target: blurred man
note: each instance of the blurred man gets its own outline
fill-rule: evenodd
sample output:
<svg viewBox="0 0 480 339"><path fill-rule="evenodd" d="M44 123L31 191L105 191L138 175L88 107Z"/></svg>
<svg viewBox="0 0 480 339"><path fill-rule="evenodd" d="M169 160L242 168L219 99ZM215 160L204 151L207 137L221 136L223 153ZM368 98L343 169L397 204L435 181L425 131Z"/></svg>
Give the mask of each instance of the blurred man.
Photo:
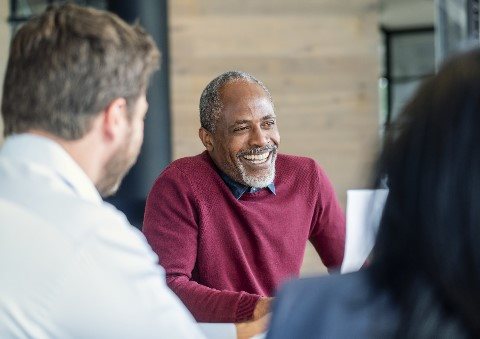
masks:
<svg viewBox="0 0 480 339"><path fill-rule="evenodd" d="M174 294L167 287L156 257L141 234L129 225L124 215L100 198L116 191L123 177L137 159L143 138L143 122L148 106L145 95L149 77L158 66L159 52L152 39L139 26L131 26L109 13L71 5L51 7L38 17L27 22L18 32L12 42L4 86L2 106L6 139L0 153L0 272L0 337L71 338L146 338L151 337L180 338L203 338L190 314Z"/></svg>
<svg viewBox="0 0 480 339"><path fill-rule="evenodd" d="M338 268L342 264L345 236L345 220L334 191L325 173L313 159L276 153L280 140L275 111L269 91L262 83L249 74L233 71L224 73L209 83L200 99L200 138L206 149L201 155L176 160L160 175L148 197L145 215L144 232L167 274L167 283L182 300L198 321L223 322L238 322L258 319L269 311L272 296L279 284L289 277L299 275L307 241L311 241L326 266L330 269Z"/></svg>
<svg viewBox="0 0 480 339"><path fill-rule="evenodd" d="M378 187L388 184L388 195L382 215L370 266L357 272L329 277L313 277L290 282L283 287L276 302L268 339L312 338L359 339L382 338L480 338L480 247L480 215L478 207L480 199L480 133L480 49L476 48L451 57L439 68L434 76L425 79L387 130L382 151L377 160L374 176Z"/></svg>

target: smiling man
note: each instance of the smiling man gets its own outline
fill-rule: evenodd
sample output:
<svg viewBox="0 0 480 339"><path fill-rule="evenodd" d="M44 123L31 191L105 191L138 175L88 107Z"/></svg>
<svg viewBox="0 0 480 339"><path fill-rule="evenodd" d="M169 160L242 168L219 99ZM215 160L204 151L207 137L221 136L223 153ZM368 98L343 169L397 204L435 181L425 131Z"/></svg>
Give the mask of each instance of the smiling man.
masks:
<svg viewBox="0 0 480 339"><path fill-rule="evenodd" d="M241 72L231 71L223 74L211 81L203 92L200 101L200 125L199 136L206 149L202 154L174 161L159 177L148 197L143 231L167 273L167 282L187 306L198 321L242 323L258 319L268 312L272 296L279 284L290 277L299 275L307 240L311 241L328 269L340 267L343 258L345 234L345 220L331 184L320 166L313 159L277 153L280 137L272 98L266 87L251 75Z"/></svg>

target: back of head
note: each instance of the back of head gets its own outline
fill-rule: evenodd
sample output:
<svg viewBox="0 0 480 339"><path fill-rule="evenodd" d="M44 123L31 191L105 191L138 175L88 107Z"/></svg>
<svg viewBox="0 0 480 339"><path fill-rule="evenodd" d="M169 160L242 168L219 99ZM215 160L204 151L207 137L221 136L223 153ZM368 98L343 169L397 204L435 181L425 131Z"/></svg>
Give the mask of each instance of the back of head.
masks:
<svg viewBox="0 0 480 339"><path fill-rule="evenodd" d="M28 21L17 32L11 44L3 90L2 111L5 127L5 135L25 132L29 130L42 130L67 140L74 140L80 138L89 130L91 118L101 111L115 98L122 97L126 99L129 106L134 104L136 100L147 88L149 75L158 68L159 52L151 37L138 26L131 26L113 14L107 12L70 4L59 6L51 6L41 15Z"/></svg>
<svg viewBox="0 0 480 339"><path fill-rule="evenodd" d="M434 77L426 81L406 107L390 131L385 148L379 162L379 173L388 177L389 194L386 204L375 249L374 272L376 280L393 292L400 306L402 317L398 337L466 337L480 334L480 211L480 134L478 130L480 123L480 50L474 50L456 57L447 62Z"/></svg>

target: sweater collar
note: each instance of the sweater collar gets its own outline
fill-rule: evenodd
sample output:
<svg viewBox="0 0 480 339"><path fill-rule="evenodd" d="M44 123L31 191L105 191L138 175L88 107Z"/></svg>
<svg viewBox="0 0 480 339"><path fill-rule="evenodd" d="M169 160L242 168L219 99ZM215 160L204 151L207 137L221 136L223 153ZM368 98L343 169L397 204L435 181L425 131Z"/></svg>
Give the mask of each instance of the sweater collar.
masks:
<svg viewBox="0 0 480 339"><path fill-rule="evenodd" d="M246 186L235 181L223 172L219 170L218 172L223 180L229 188L237 200L241 198L243 194L247 193L246 192L250 193L254 193L262 189L258 188ZM276 195L275 190L275 186L273 182L266 186L272 194Z"/></svg>

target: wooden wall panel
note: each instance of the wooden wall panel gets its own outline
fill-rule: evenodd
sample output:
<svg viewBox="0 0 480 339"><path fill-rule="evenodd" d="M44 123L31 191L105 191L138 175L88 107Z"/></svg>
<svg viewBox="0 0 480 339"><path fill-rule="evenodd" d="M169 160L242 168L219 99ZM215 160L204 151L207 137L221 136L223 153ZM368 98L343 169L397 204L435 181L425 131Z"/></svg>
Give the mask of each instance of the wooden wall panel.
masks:
<svg viewBox="0 0 480 339"><path fill-rule="evenodd" d="M262 80L271 91L275 104L282 141L280 148L282 152L313 157L325 168L334 185L341 203L345 206L347 189L366 187L378 142L378 126L377 83L379 68L378 0L352 0L348 1L328 0L263 0L177 0L169 2L170 45L173 153L175 158L198 153L204 149L197 135L199 125L198 102L201 92L208 82L222 72L233 69L247 71ZM318 267L318 258L306 258L305 272L315 272Z"/></svg>

